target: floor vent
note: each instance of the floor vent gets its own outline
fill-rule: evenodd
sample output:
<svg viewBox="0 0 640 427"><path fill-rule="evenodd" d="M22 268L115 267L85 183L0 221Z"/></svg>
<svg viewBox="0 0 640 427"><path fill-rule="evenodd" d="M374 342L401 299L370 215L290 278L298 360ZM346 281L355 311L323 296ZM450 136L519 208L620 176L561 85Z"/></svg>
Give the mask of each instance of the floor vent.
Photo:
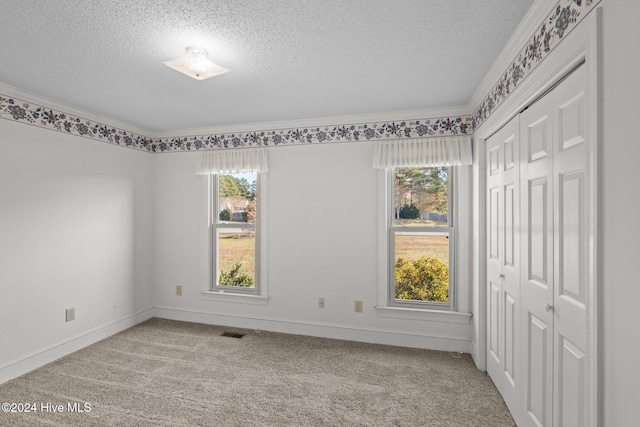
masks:
<svg viewBox="0 0 640 427"><path fill-rule="evenodd" d="M244 334L229 332L224 332L220 335L224 337L238 338L239 339L246 335Z"/></svg>

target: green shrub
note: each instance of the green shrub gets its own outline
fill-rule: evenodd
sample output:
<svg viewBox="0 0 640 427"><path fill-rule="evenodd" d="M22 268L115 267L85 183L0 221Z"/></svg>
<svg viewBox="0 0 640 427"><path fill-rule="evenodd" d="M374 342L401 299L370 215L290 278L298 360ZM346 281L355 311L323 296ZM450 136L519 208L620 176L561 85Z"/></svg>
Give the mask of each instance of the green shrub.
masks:
<svg viewBox="0 0 640 427"><path fill-rule="evenodd" d="M440 302L448 302L448 293L449 283L448 266L436 258L424 256L417 260L407 260L403 258L398 258L395 265L396 299Z"/></svg>
<svg viewBox="0 0 640 427"><path fill-rule="evenodd" d="M412 205L405 205L400 209L399 214L399 218L404 219L415 219L419 218L420 214L419 210L415 205L411 204Z"/></svg>
<svg viewBox="0 0 640 427"><path fill-rule="evenodd" d="M245 273L239 273L242 266L242 263L235 263L231 268L230 272L221 271L219 278L219 286L251 287L253 286L253 278Z"/></svg>
<svg viewBox="0 0 640 427"><path fill-rule="evenodd" d="M219 220L224 221L230 221L231 219L231 212L227 209L223 209L219 214Z"/></svg>

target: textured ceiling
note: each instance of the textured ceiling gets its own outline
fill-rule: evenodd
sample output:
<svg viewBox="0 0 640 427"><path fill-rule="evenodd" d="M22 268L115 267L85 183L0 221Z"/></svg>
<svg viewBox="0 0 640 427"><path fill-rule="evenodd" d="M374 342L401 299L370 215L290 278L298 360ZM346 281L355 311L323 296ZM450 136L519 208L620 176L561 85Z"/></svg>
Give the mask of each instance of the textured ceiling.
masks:
<svg viewBox="0 0 640 427"><path fill-rule="evenodd" d="M465 105L534 0L199 0L0 0L0 81L87 110L156 131L370 113ZM202 46L213 61L232 71L205 81L196 81L161 64L183 53L187 46Z"/></svg>

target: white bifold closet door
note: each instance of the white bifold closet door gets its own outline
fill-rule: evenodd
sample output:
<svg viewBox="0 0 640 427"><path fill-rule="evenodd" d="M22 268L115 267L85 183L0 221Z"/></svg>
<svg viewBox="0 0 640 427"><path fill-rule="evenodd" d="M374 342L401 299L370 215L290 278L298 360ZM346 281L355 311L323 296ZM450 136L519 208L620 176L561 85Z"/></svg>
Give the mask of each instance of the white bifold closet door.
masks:
<svg viewBox="0 0 640 427"><path fill-rule="evenodd" d="M581 66L553 89L519 115L519 151L513 170L519 170L519 185L516 172L507 173L509 157L506 140L515 133L513 121L487 141L487 238L488 370L519 426L584 426L586 411L585 379L588 372L587 332L588 326L587 276L589 269L589 189L591 185L585 119L585 67ZM500 167L500 176L492 175L492 155ZM510 245L517 245L519 236L520 253ZM519 275L519 280L512 280L511 274Z"/></svg>
<svg viewBox="0 0 640 427"><path fill-rule="evenodd" d="M489 316L487 320L488 346L487 371L503 396L512 413L519 405L520 372L516 372L520 350L520 247L519 222L520 218L519 149L519 116L518 115L486 141L487 159L487 219L488 223L487 238L487 299Z"/></svg>

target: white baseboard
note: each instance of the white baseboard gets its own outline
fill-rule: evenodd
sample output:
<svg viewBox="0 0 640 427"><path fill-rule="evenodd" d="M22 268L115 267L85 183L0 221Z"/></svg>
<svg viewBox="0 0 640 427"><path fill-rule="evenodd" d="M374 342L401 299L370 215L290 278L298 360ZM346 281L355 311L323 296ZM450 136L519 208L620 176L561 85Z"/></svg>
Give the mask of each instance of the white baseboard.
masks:
<svg viewBox="0 0 640 427"><path fill-rule="evenodd" d="M55 343L49 347L27 355L17 360L12 361L0 367L0 384L5 382L52 362L60 358L140 323L153 317L153 309L149 308L115 321L110 322L83 333L62 341Z"/></svg>
<svg viewBox="0 0 640 427"><path fill-rule="evenodd" d="M301 335L397 346L455 352L473 353L474 348L469 337L457 337L433 334L421 334L379 330L329 323L292 321L284 319L217 314L207 312L166 307L152 307L115 321L103 325L10 362L0 367L0 384L22 375L133 326L154 317L182 321Z"/></svg>
<svg viewBox="0 0 640 427"><path fill-rule="evenodd" d="M470 348L470 353L473 360L477 368L484 371L483 367L481 365L481 359L479 356L479 349L477 345L476 344L475 340L471 339L469 344Z"/></svg>
<svg viewBox="0 0 640 427"><path fill-rule="evenodd" d="M240 316L225 314L216 314L202 311L190 310L168 307L153 307L153 317L174 320L241 328L293 334L388 345L454 352L470 353L472 349L469 337L456 337L432 334L420 334L378 330L344 325L314 322L304 322L273 318Z"/></svg>

